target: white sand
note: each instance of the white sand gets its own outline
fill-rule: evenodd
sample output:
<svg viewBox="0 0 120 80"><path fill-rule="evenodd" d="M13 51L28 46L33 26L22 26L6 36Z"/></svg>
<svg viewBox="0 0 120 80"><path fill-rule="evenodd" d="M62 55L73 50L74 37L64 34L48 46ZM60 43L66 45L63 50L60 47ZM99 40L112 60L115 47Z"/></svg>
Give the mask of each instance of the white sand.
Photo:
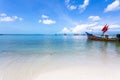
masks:
<svg viewBox="0 0 120 80"><path fill-rule="evenodd" d="M120 71L119 67L115 67L101 66L93 66L95 67L91 66L82 66L80 67L74 67L62 69L49 72L42 74L39 75L38 78L34 79L37 80L120 80Z"/></svg>
<svg viewBox="0 0 120 80"><path fill-rule="evenodd" d="M68 58L69 57L62 57L58 58L50 56L46 56L43 58L35 56L33 57L21 57L17 56L19 57L11 57L0 59L1 60L0 63L1 63L0 68L0 80L120 80L120 65L119 60L115 60L115 58L111 60L105 58L105 60L100 58L90 59L87 58L87 61L80 59L79 61L79 57L72 58L72 56Z"/></svg>

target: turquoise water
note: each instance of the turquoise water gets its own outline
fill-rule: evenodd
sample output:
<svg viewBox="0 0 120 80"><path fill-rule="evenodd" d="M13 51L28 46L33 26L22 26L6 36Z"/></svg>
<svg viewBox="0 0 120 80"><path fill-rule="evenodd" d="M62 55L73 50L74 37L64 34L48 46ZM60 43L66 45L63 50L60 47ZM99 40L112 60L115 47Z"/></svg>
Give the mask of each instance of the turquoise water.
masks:
<svg viewBox="0 0 120 80"><path fill-rule="evenodd" d="M0 36L0 53L3 54L19 54L24 53L22 54L29 55L30 53L37 54L42 54L46 53L55 54L60 54L60 55L64 54L64 55L69 53L70 54L78 54L78 53L82 55L82 54L85 55L85 54L88 55L93 53L98 54L102 55L100 54L104 53L108 54L112 53L118 55L120 54L120 42L111 42L91 41L87 40L86 36L76 36L70 35L66 36L60 35L57 36L53 35L4 35Z"/></svg>
<svg viewBox="0 0 120 80"><path fill-rule="evenodd" d="M60 35L1 35L0 38L0 80L35 80L36 77L40 75L39 74L51 71L55 69L56 70L62 68L67 68L72 66L91 65L91 64L96 65L107 65L118 66L120 63L120 42L114 42L94 41L89 41L86 36L78 35L80 36L66 35L68 36Z"/></svg>

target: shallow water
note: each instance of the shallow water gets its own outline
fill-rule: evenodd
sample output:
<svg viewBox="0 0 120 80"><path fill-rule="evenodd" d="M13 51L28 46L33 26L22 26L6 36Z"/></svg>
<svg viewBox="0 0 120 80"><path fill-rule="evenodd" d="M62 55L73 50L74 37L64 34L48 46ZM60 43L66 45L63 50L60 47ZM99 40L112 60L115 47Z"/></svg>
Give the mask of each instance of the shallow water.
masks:
<svg viewBox="0 0 120 80"><path fill-rule="evenodd" d="M79 79L86 80L120 80L120 76L119 78L120 72L119 68L120 66L120 42L112 42L90 41L86 39L86 36L76 36L70 35L66 36L60 35L54 36L56 35L1 35L0 38L0 80L74 80L81 80ZM102 77L100 79L99 75L100 76ZM57 77L53 76L56 75Z"/></svg>

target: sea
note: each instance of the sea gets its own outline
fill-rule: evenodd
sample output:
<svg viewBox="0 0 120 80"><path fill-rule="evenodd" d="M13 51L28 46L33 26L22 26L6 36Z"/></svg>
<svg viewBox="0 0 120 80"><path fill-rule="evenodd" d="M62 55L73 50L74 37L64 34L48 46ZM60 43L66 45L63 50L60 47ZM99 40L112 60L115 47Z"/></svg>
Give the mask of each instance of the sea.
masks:
<svg viewBox="0 0 120 80"><path fill-rule="evenodd" d="M64 35L60 34L56 35L52 34L12 34L6 35L8 34L4 35L0 35L0 80L120 80L120 42L115 41L115 42L96 41L92 41L87 39L86 35Z"/></svg>

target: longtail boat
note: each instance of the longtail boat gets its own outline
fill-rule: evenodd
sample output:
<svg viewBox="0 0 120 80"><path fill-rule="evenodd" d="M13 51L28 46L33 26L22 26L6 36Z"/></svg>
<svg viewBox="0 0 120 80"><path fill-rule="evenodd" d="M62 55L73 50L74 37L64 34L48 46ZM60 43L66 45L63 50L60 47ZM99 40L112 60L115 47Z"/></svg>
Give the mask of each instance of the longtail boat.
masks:
<svg viewBox="0 0 120 80"><path fill-rule="evenodd" d="M109 38L109 35L104 35L104 33L108 30L108 26L106 25L105 25L102 30L103 34L101 36L97 36L90 33L86 32L88 39L89 40L102 41L120 41L120 34L116 34L116 37L114 38Z"/></svg>

